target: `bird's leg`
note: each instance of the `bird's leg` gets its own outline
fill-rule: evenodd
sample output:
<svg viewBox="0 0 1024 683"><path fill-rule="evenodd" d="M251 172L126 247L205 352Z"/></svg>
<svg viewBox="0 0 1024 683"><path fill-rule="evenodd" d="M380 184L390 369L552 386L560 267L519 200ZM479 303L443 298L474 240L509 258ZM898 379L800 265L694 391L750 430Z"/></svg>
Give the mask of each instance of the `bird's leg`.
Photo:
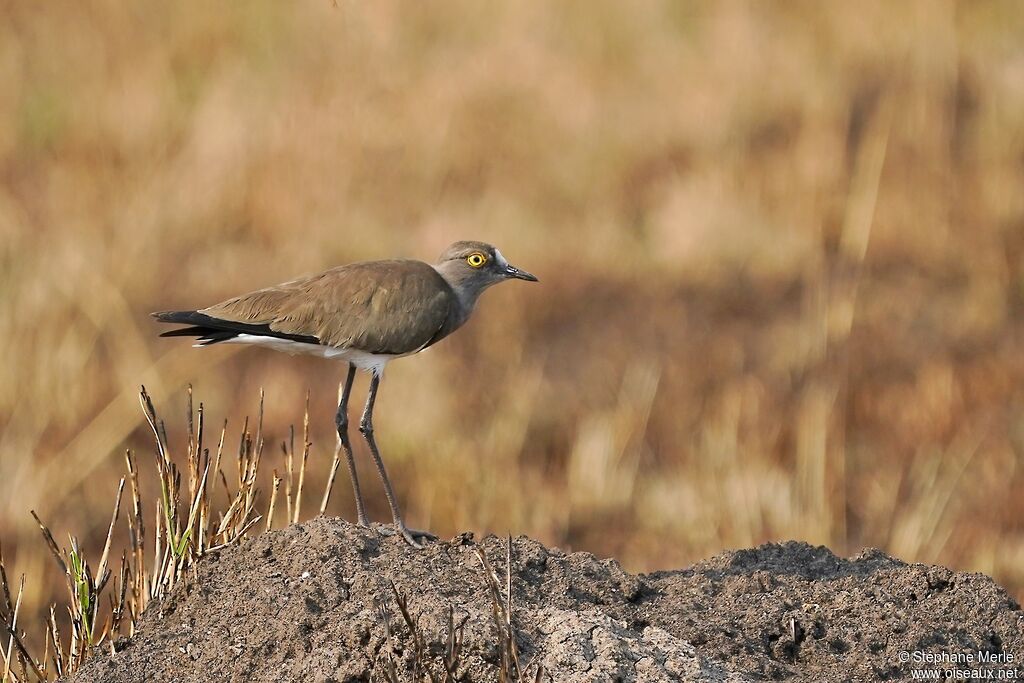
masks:
<svg viewBox="0 0 1024 683"><path fill-rule="evenodd" d="M366 514L357 474L352 448L348 434L348 418L347 411L349 398L353 384L356 370L354 365L349 364L347 374L342 391L336 416L336 423L339 442L339 448L343 449L346 457L347 465L354 492L358 524L362 526L369 526L369 521Z"/></svg>
<svg viewBox="0 0 1024 683"><path fill-rule="evenodd" d="M415 540L419 538L426 538L432 540L437 538L430 533L408 529L403 522L397 501L377 446L375 442L372 421L372 414L380 378L375 372L372 376L367 399L360 423L360 431L363 435L368 445L383 483L387 499L392 512L395 529L412 546L418 548L423 547Z"/></svg>

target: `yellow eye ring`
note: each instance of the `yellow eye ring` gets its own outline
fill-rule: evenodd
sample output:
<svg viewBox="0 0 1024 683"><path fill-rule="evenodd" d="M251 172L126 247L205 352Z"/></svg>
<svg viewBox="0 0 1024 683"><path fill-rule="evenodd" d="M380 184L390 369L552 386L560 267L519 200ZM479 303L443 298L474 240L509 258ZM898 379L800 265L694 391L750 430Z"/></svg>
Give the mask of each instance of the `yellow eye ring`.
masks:
<svg viewBox="0 0 1024 683"><path fill-rule="evenodd" d="M486 264L487 260L487 256L479 252L474 252L467 257L466 260L469 265L474 268L479 268Z"/></svg>

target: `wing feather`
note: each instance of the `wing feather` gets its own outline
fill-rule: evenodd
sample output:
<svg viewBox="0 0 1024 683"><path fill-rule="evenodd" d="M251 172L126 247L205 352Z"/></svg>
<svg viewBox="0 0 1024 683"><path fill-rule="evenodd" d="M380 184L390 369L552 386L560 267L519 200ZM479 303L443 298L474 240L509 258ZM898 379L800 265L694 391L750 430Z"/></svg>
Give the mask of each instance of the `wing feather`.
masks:
<svg viewBox="0 0 1024 683"><path fill-rule="evenodd" d="M419 261L378 261L347 265L318 274L233 298L200 311L212 317L231 321L266 325L281 334L313 336L322 344L382 354L405 354L417 351L430 344L446 324L456 297L450 286L433 267Z"/></svg>

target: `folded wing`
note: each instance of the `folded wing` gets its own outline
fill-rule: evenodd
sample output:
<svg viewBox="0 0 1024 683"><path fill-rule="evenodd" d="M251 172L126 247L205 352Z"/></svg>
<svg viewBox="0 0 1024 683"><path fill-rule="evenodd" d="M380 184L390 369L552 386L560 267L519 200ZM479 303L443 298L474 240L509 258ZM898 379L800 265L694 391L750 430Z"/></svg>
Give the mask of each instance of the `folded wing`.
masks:
<svg viewBox="0 0 1024 683"><path fill-rule="evenodd" d="M428 346L439 338L454 306L454 291L430 265L416 261L380 261L347 265L312 276L246 294L198 311L182 311L153 314L160 321L188 324L192 327L168 332L162 336L196 336L205 344L227 341L241 334L252 334L364 351L369 353L398 355L412 353Z"/></svg>

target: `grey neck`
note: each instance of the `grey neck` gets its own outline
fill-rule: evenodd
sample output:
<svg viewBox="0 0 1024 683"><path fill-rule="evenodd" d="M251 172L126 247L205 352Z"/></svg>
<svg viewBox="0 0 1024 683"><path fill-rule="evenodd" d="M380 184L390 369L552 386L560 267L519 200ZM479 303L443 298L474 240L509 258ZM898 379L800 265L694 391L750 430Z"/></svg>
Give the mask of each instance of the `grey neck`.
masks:
<svg viewBox="0 0 1024 683"><path fill-rule="evenodd" d="M453 311L454 327L461 326L469 317L472 313L480 295L490 283L482 281L478 278L474 278L472 273L466 273L457 263L448 262L433 266L450 286L456 296L457 304L457 310Z"/></svg>

